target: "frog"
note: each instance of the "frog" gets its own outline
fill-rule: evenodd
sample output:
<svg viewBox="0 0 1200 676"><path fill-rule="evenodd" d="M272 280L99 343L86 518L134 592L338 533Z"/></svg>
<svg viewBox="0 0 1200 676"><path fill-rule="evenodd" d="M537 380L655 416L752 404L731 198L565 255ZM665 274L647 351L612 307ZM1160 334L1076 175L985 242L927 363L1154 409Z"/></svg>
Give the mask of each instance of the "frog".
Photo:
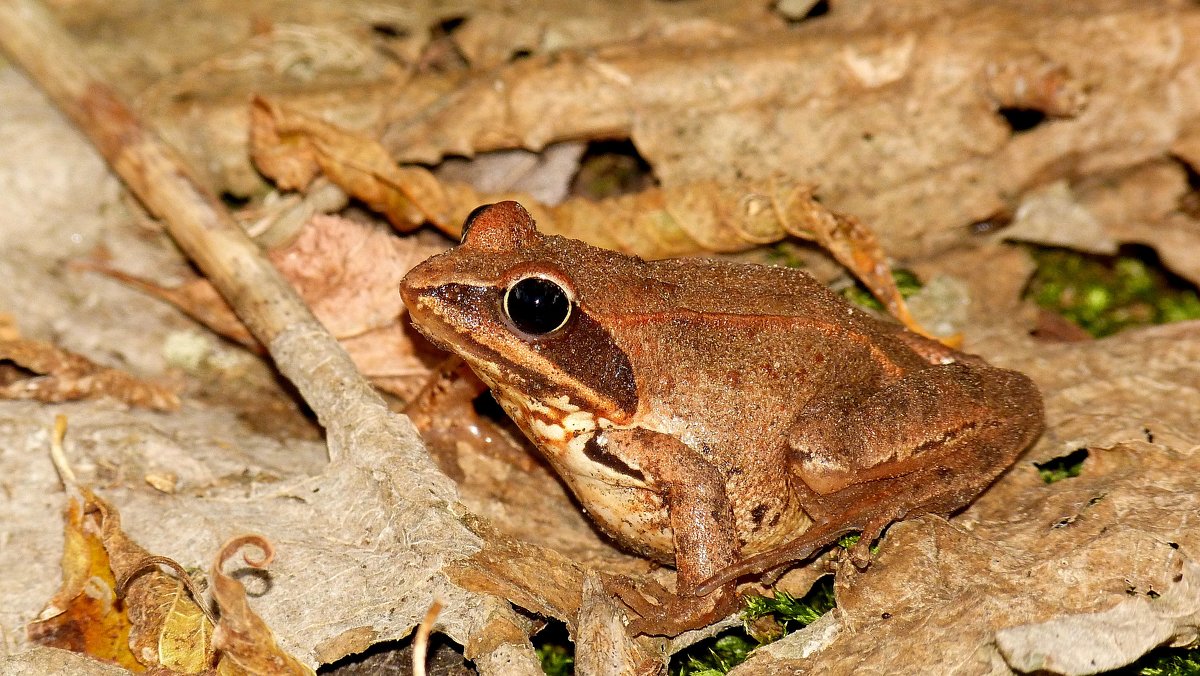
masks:
<svg viewBox="0 0 1200 676"><path fill-rule="evenodd" d="M676 569L675 589L611 576L606 585L633 614L626 627L630 635L672 636L713 623L738 609L738 580L805 561L849 533L861 534L846 556L859 568L869 565L872 545L894 521L926 514L950 515L968 504L999 477L1043 431L1041 393L1028 377L940 343L848 303L803 270L697 258L651 261L541 232L523 206L510 200L480 207L465 220L459 245L416 266L402 279L400 293L416 328L436 345L461 357L491 390L495 399L555 470L600 531L625 549Z"/></svg>

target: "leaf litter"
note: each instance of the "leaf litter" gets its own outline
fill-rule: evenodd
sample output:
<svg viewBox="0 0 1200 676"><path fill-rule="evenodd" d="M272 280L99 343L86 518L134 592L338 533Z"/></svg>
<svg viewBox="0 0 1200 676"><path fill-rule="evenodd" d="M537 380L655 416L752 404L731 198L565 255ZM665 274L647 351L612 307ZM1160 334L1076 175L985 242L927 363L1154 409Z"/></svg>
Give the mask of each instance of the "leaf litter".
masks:
<svg viewBox="0 0 1200 676"><path fill-rule="evenodd" d="M30 641L43 645L62 648L119 664L132 671L158 670L163 673L278 674L309 674L313 672L279 649L268 626L248 607L244 586L221 571L223 566L241 546L252 545L264 551L262 559L246 557L250 566L260 568L270 562L273 552L267 540L251 534L232 539L222 547L211 570L211 591L219 617L211 617L199 590L182 566L166 557L152 555L126 535L115 507L77 480L62 448L68 420L59 414L51 440L51 455L69 494L65 516L62 587L27 628Z"/></svg>
<svg viewBox="0 0 1200 676"><path fill-rule="evenodd" d="M773 127L808 129L809 140L761 133L763 120L753 103L716 111L730 99L708 96L714 107L688 119L677 114L695 100L648 101L638 98L649 78L627 65L640 60L652 74L666 62L638 43L598 51L599 60L522 58L500 70L505 83L534 82L550 93L588 67L603 75L589 91L600 113L617 111L617 132L630 134L667 189L720 172L757 166L728 149L744 137L720 133L734 121L769 145L737 151L787 166L815 184L823 201L878 226L888 253L916 261L918 274L947 274L963 285L966 348L1030 373L1046 392L1051 423L1047 436L979 502L949 522L927 518L895 526L884 539L877 562L865 572L839 571L839 610L750 659L742 672L800 667L819 673L879 663L895 673L918 673L951 660L965 672L1007 672L1016 654L995 638L1014 627L1046 627L1026 634L1052 635L1061 626L1095 626L1124 603L1146 618L1162 612L1137 608L1180 595L1195 546L1179 516L1195 512L1196 489L1185 476L1195 450L1195 324L1133 331L1092 343L1047 346L1026 338L1037 317L1019 298L1030 265L1021 252L1005 247L942 251L949 243L973 245L972 222L1016 214L995 236L1061 243L1071 233L1020 229L1063 213L1062 223L1081 225L1071 246L1104 250L1125 240L1151 243L1173 270L1195 281L1195 216L1176 208L1189 193L1188 169L1197 165L1188 118L1157 118L1158 94L1193 77L1190 40L1174 53L1149 49L1133 56L1087 45L1172 44L1171 35L1187 35L1195 12L1175 5L1152 8L1114 1L1081 20L1070 7L1022 20L1007 4L986 10L951 2L938 13L985 36L961 56L965 73L985 73L986 88L964 87L957 107L932 91L951 91L931 68L956 52L923 27L929 11L904 3L878 10L847 1L821 20L830 36L853 25L860 42L815 38L803 29L779 44L823 84L845 76L822 64L848 68L860 87L831 90L815 115ZM548 476L484 456L466 455L462 492L472 509L532 540L553 541L568 572L581 560L600 566L638 566L596 538ZM458 91L423 128L398 121L388 137L401 160L423 147L394 141L417 131L466 129L487 116L454 113L499 111L463 74L424 73L407 80L407 90ZM880 113L906 102L942 108L925 116L924 152L897 150L883 163L855 147L879 148L904 137ZM231 516L184 495L164 513L161 498L131 492L122 510L167 514L214 514L195 528L206 533ZM244 524L313 517L288 513L287 501L313 495L285 481L272 511L243 507ZM1033 464L1088 450L1079 475L1046 485ZM743 63L763 55L733 33L707 32L719 47L706 54ZM382 636L362 622L316 652L325 660ZM1047 121L1016 132L994 117L995 107L1043 107ZM1131 659L1156 641L1185 642L1188 626L1179 621L1141 641L1113 659ZM548 573L534 568L493 589L509 597L539 586ZM532 124L511 135L532 148L560 136L588 136L583 126L544 135ZM513 116L508 121L581 124L613 117L547 113L542 107L537 118ZM493 142L437 145L447 134L421 136L436 153L485 150ZM292 646L315 645L288 629L298 616L265 608ZM618 104L603 111L614 74L637 83ZM1009 50L993 37L1024 30L1041 48ZM395 97L394 119L420 119L403 111L429 105L428 96ZM1050 664L1070 663L1052 640L1027 651ZM374 570L407 566L403 546L387 557L365 556ZM297 530L277 542L319 538L329 522L319 519L313 531ZM571 617L575 601L543 602L544 612ZM350 483L329 476L320 491L345 490ZM411 627L425 608L412 603L403 623ZM547 505L529 525L523 504ZM710 77L703 63L687 62L698 78ZM231 162L215 161L215 167L246 163L244 149ZM553 561L537 548L519 556ZM188 86L200 91L205 78L192 75ZM1040 83L1032 99L1021 81ZM772 98L772 107L786 110L794 104ZM536 526L555 522L553 534ZM507 91L537 91L526 84Z"/></svg>

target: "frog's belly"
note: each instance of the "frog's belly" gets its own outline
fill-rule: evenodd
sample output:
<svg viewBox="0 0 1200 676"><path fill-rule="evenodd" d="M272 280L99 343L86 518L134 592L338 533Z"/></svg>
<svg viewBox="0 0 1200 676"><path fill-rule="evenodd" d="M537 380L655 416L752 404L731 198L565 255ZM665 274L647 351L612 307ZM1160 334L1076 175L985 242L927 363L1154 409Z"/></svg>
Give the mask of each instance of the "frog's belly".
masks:
<svg viewBox="0 0 1200 676"><path fill-rule="evenodd" d="M586 511L599 528L625 548L641 555L667 563L674 563L674 546L668 510L662 498L649 484L639 468L630 466L589 444L602 429L614 427L613 423L581 409L563 397L544 401L532 399L492 382L481 374L506 412L541 451L568 485Z"/></svg>
<svg viewBox="0 0 1200 676"><path fill-rule="evenodd" d="M590 517L600 529L615 540L624 548L646 557L670 564L674 564L674 545L668 511L660 495L646 488L613 485L602 478L560 472Z"/></svg>

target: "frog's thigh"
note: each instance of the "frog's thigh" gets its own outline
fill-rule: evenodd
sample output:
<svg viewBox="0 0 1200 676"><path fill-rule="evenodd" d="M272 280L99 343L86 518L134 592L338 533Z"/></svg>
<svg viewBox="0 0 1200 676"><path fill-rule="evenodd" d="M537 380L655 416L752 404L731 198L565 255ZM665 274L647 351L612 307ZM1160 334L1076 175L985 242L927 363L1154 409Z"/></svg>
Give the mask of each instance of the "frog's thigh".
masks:
<svg viewBox="0 0 1200 676"><path fill-rule="evenodd" d="M1033 383L1021 373L993 367L956 363L925 368L863 397L824 400L806 407L788 440L795 457L793 468L808 487L822 496L842 490L847 486L903 476L925 468L937 468L940 474L973 473L971 483L988 484L1041 429L1041 399Z"/></svg>
<svg viewBox="0 0 1200 676"><path fill-rule="evenodd" d="M734 561L736 553L732 508L725 490L725 478L718 469L693 450L672 436L642 429L606 431L608 447L621 449L621 453L646 473L667 503L673 533L679 593L689 594L696 585Z"/></svg>

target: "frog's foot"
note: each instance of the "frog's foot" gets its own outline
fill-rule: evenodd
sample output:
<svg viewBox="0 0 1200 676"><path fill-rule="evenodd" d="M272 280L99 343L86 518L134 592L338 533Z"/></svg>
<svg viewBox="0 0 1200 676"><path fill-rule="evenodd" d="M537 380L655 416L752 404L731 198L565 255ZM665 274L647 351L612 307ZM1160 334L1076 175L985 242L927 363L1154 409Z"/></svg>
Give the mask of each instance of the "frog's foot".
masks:
<svg viewBox="0 0 1200 676"><path fill-rule="evenodd" d="M639 584L629 577L612 575L604 575L603 584L606 591L615 596L626 606L636 614L644 616L657 612L658 606L652 599L660 599L674 595L655 581L648 578Z"/></svg>
<svg viewBox="0 0 1200 676"><path fill-rule="evenodd" d="M651 580L639 585L628 578L620 577L610 577L605 580L605 588L639 616L628 624L627 631L631 636L642 634L657 636L675 636L689 630L704 627L726 617L738 609L738 600L732 585L705 596L686 596L673 593Z"/></svg>
<svg viewBox="0 0 1200 676"><path fill-rule="evenodd" d="M903 518L903 512L898 510L891 510L879 513L863 527L856 542L848 549L847 554L850 562L860 571L864 570L870 566L872 555L872 545L881 537L883 533L892 522Z"/></svg>

